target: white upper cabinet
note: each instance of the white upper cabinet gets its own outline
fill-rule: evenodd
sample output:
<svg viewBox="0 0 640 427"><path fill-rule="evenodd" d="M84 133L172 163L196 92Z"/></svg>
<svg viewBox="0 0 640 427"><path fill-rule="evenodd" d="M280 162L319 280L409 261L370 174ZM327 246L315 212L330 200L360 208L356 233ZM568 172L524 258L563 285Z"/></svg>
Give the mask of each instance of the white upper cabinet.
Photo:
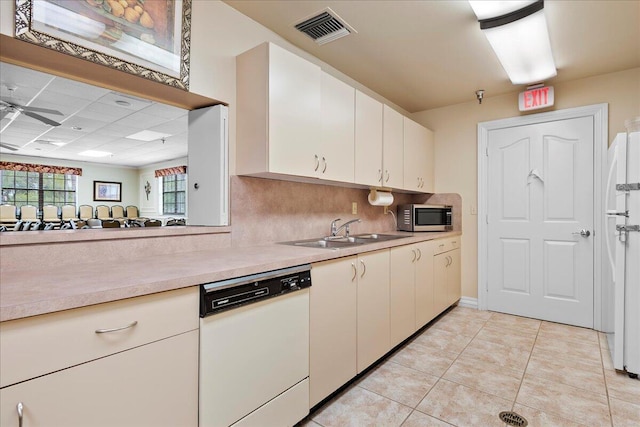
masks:
<svg viewBox="0 0 640 427"><path fill-rule="evenodd" d="M237 174L264 176L271 174L282 174L315 177L320 166L315 160L316 152L321 143L321 87L322 73L320 67L271 43L265 43L238 56L236 65L237 75Z"/></svg>
<svg viewBox="0 0 640 427"><path fill-rule="evenodd" d="M402 189L404 177L403 172L404 153L403 134L403 116L399 113L386 105L384 105L383 112L383 181L382 186L391 188Z"/></svg>
<svg viewBox="0 0 640 427"><path fill-rule="evenodd" d="M314 152L314 170L319 178L350 183L354 181L354 141L355 89L347 84L322 71L321 86L321 143Z"/></svg>
<svg viewBox="0 0 640 427"><path fill-rule="evenodd" d="M434 193L434 154L433 133L395 110L364 94L338 79L322 71L320 67L272 43L264 43L236 57L237 86L236 174L307 182L311 180L320 179L330 182L426 193Z"/></svg>
<svg viewBox="0 0 640 427"><path fill-rule="evenodd" d="M383 104L363 93L356 90L355 99L355 183L370 186L382 186L383 125Z"/></svg>
<svg viewBox="0 0 640 427"><path fill-rule="evenodd" d="M407 190L428 193L434 193L434 149L433 132L408 118L404 117L404 189Z"/></svg>

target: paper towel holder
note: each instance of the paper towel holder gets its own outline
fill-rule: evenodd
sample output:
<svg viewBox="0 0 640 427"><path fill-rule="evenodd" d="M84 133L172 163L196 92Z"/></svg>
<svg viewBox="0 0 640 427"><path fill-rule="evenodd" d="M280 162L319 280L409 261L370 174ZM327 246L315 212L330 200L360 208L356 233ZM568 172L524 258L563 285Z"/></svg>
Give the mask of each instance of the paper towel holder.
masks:
<svg viewBox="0 0 640 427"><path fill-rule="evenodd" d="M375 188L371 188L369 193L368 198L369 203L373 206L382 206L386 207L392 205L394 200L393 194L389 191L382 191Z"/></svg>

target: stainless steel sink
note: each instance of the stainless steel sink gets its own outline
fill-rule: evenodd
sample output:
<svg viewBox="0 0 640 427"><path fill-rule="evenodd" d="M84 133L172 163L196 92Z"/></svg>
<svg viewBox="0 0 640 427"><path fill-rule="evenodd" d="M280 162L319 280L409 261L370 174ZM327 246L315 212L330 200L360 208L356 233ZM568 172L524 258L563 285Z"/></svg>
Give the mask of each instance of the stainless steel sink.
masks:
<svg viewBox="0 0 640 427"><path fill-rule="evenodd" d="M281 242L281 244L318 248L334 249L346 248L383 241L392 240L405 237L401 235L371 234L361 234L347 237L341 236L330 236L326 237L302 240L286 242Z"/></svg>

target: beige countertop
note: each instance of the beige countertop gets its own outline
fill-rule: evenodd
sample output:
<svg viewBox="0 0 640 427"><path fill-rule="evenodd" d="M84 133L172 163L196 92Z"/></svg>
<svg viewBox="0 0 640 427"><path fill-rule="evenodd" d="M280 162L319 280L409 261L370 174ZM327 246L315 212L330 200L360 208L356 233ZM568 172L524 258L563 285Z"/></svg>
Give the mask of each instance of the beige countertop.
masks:
<svg viewBox="0 0 640 427"><path fill-rule="evenodd" d="M32 269L0 271L0 321L6 321L166 291L308 263L316 262L429 240L461 235L461 232L407 233L397 232L406 238L335 250L292 246L280 244L220 249L134 259L123 262L99 263L80 263L75 266L65 266L58 269Z"/></svg>

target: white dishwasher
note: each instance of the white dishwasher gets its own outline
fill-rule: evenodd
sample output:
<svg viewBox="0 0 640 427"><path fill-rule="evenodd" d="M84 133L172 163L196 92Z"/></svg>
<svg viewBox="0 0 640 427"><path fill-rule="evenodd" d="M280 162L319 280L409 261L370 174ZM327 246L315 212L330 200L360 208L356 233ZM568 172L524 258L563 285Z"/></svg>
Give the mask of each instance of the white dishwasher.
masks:
<svg viewBox="0 0 640 427"><path fill-rule="evenodd" d="M206 427L277 427L292 426L309 413L309 289L311 285L310 264L223 281L201 285L200 330L199 427Z"/></svg>

